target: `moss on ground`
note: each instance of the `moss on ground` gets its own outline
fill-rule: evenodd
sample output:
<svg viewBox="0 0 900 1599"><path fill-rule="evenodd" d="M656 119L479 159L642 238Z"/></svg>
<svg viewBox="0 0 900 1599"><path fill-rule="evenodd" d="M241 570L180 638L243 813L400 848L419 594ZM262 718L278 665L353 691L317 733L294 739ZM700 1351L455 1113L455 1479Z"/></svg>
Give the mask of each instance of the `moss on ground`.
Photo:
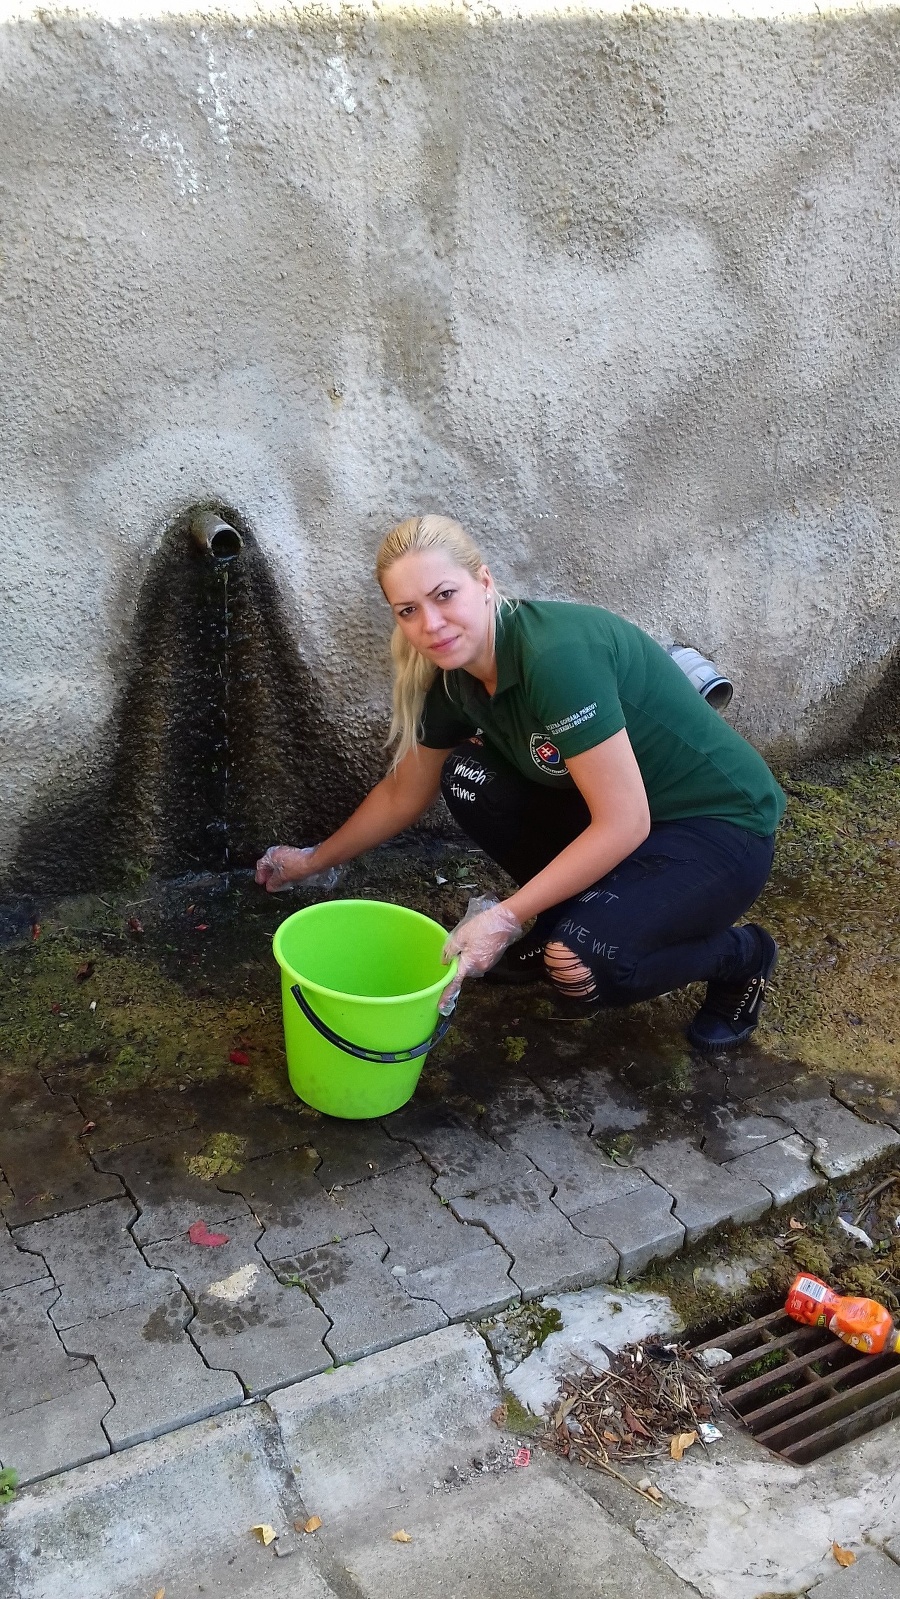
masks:
<svg viewBox="0 0 900 1599"><path fill-rule="evenodd" d="M210 1181L219 1176L241 1171L246 1142L242 1137L227 1133L218 1133L211 1136L198 1153L186 1159L186 1165L190 1174L203 1180Z"/></svg>
<svg viewBox="0 0 900 1599"><path fill-rule="evenodd" d="M874 1074L891 1086L900 1082L900 921L900 757L890 753L827 763L798 775L781 776L790 804L780 831L772 882L753 914L769 926L782 947L779 969L759 1034L760 1044L775 1055L804 1061L813 1072Z"/></svg>
<svg viewBox="0 0 900 1599"><path fill-rule="evenodd" d="M38 913L36 931L2 954L0 1028L5 1056L17 1064L84 1078L105 1094L127 1093L151 1081L160 1088L232 1076L271 1102L293 1103L285 1072L278 975L268 942L277 923L305 902L302 897L272 900L244 882L224 893L216 884L149 884L136 904L133 890L68 900ZM831 762L782 777L790 799L771 882L754 914L770 926L781 944L781 962L758 1037L764 1051L830 1077L864 1076L876 1098L900 1086L900 764L900 756L883 754ZM419 1098L480 1113L497 1085L524 1059L533 1075L594 1059L599 1024L559 1018L547 990L512 990L473 984L446 1040L426 1064ZM350 867L338 887L340 897L380 897L417 908L450 927L463 915L471 890L505 892L503 875L481 857L427 843L377 852ZM603 1059L626 1075L631 1089L660 1105L689 1092L696 1068L681 1031L698 998L689 991L602 1017Z"/></svg>

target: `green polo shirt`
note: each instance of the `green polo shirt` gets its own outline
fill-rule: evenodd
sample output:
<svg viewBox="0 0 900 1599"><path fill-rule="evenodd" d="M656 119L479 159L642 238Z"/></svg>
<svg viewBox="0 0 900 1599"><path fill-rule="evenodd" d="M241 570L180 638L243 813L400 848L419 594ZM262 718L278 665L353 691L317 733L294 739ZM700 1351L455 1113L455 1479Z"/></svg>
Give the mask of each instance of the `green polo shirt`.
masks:
<svg viewBox="0 0 900 1599"><path fill-rule="evenodd" d="M764 837L773 833L785 809L785 797L759 753L710 707L663 648L634 624L597 606L525 600L499 617L496 642L498 681L493 695L463 669L439 674L426 697L420 741L430 748L449 748L478 731L528 779L548 786L573 787L565 762L626 729L645 783L652 822L706 817L728 821Z"/></svg>

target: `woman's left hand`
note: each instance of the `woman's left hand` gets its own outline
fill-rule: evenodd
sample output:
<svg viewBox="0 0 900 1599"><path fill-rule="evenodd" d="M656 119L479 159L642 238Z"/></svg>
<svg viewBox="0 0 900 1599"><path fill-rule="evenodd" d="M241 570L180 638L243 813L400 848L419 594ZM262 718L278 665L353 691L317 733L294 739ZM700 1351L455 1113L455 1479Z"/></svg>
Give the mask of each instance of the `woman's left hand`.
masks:
<svg viewBox="0 0 900 1599"><path fill-rule="evenodd" d="M446 1016L453 1010L463 981L466 977L481 976L497 963L507 948L521 936L523 929L516 915L505 904L483 897L470 901L466 915L450 934L444 946L443 958L448 964L454 957L458 958L457 974L442 993L439 1007L440 1013Z"/></svg>

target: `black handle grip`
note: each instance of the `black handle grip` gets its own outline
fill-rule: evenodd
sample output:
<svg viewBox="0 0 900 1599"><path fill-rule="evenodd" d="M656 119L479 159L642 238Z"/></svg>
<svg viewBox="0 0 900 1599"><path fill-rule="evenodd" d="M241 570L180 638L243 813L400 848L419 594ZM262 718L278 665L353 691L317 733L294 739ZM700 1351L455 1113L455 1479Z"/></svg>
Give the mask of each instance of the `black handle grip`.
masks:
<svg viewBox="0 0 900 1599"><path fill-rule="evenodd" d="M294 984L290 990L305 1017L329 1043L356 1058L378 1064L391 1064L408 1062L425 1054L444 1038L452 1022L452 1015L443 1018L430 1038L414 1048L393 1052L380 1052L356 1045L335 1032L315 1013L298 984Z"/></svg>

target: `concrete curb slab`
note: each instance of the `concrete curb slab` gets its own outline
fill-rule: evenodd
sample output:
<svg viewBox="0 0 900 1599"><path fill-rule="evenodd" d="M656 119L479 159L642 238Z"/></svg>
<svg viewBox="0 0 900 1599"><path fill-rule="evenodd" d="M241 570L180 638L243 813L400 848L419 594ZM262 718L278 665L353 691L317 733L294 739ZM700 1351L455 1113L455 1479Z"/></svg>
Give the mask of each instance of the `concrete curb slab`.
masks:
<svg viewBox="0 0 900 1599"><path fill-rule="evenodd" d="M0 1592L24 1599L123 1599L132 1593L150 1596L176 1573L183 1575L221 1550L234 1555L251 1546L253 1524L270 1523L284 1536L303 1508L284 1463L277 1431L265 1406L253 1406L197 1424L39 1484L19 1495L3 1513Z"/></svg>
<svg viewBox="0 0 900 1599"><path fill-rule="evenodd" d="M304 1500L313 1513L335 1515L380 1500L388 1503L400 1485L415 1483L425 1469L431 1476L468 1462L473 1453L498 1441L489 1417L501 1394L484 1341L468 1326L456 1324L417 1339L271 1395L268 1403L279 1425L289 1461L298 1477Z"/></svg>

